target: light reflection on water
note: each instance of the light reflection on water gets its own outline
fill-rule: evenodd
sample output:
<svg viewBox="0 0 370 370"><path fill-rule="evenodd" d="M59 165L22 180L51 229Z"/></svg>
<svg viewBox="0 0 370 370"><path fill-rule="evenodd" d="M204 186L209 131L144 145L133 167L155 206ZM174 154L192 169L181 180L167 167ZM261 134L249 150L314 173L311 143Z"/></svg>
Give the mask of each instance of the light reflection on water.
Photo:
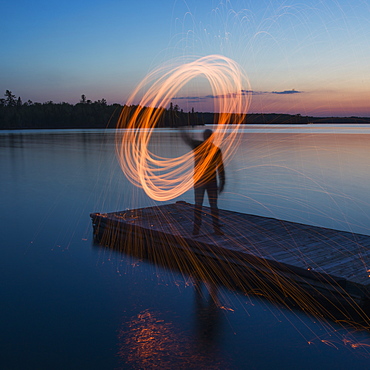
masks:
<svg viewBox="0 0 370 370"><path fill-rule="evenodd" d="M89 214L94 211L106 212L153 205L142 190L133 188L120 171L114 152L114 132L94 130L31 131L0 132L2 231L0 277L5 283L0 290L5 304L1 309L1 346L5 349L4 368L27 368L17 354L20 350L31 368L68 368L73 364L77 368L114 368L119 366L117 355L121 356L125 368L139 369L144 360L149 368L157 361L176 367L187 358L188 368L196 368L196 360L208 368L242 369L248 366L259 369L279 364L284 368L310 368L326 364L326 368L365 363L369 338L367 332L343 332L334 334L301 314L288 312L261 300L219 288L217 308L204 290L201 295L196 283L177 272L91 245L92 235ZM370 201L367 186L369 182L370 150L368 146L369 126L305 126L299 128L288 126L249 126L243 129L242 143L233 159L226 167L227 185L220 199L220 208L362 233L370 235L369 221ZM154 133L152 146L160 154L172 157L187 150L174 130L164 129ZM193 193L189 192L180 198L192 203ZM204 128L196 128L193 135L200 135Z"/></svg>

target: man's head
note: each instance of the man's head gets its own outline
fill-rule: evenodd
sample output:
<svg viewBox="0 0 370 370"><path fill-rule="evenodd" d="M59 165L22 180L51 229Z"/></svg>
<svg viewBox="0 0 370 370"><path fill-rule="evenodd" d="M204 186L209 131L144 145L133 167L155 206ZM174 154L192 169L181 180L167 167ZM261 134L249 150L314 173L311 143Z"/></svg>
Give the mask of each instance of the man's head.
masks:
<svg viewBox="0 0 370 370"><path fill-rule="evenodd" d="M203 136L204 140L206 140L210 138L212 136L213 132L211 129L206 129L205 131L204 129Z"/></svg>

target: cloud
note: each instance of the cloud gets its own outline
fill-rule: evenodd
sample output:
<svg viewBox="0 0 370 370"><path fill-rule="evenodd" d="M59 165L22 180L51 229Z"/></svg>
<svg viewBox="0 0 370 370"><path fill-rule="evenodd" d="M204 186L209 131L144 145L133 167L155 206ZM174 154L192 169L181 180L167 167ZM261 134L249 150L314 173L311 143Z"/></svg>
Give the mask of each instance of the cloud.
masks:
<svg viewBox="0 0 370 370"><path fill-rule="evenodd" d="M195 100L204 99L208 97L206 96L207 97L191 96L184 96L182 97L173 97L172 100Z"/></svg>
<svg viewBox="0 0 370 370"><path fill-rule="evenodd" d="M273 94L292 94L301 93L303 92L293 89L292 90L278 91L272 91Z"/></svg>
<svg viewBox="0 0 370 370"><path fill-rule="evenodd" d="M246 96L254 94L252 90L241 90L240 92L230 93L223 95L209 95L206 97L214 99L221 98L233 98L239 96Z"/></svg>
<svg viewBox="0 0 370 370"><path fill-rule="evenodd" d="M228 98L235 97L241 95L250 95L258 93L251 90L242 90L238 93L237 92L233 93L229 93L224 95L216 95L196 96L189 96L175 97L171 100L181 100L198 101L208 99L213 99Z"/></svg>
<svg viewBox="0 0 370 370"><path fill-rule="evenodd" d="M238 94L237 92L233 93L229 93L224 95L216 95L194 96L185 96L175 97L171 100L186 100L192 103L198 103L205 100L210 99L214 99L233 98L241 95L245 96L249 95L254 95L277 94L282 95L295 94L302 93L302 91L297 91L299 90L291 89L293 90L275 91L270 91L272 92L266 91L245 90L241 90Z"/></svg>

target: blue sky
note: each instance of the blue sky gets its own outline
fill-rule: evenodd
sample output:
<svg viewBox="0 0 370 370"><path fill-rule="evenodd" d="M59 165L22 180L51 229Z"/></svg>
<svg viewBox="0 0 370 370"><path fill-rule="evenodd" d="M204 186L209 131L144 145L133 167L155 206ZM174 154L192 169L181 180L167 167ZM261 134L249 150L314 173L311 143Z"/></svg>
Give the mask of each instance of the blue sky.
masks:
<svg viewBox="0 0 370 370"><path fill-rule="evenodd" d="M316 0L309 1L255 0L235 1L163 0L159 2L139 0L129 1L108 0L104 1L66 0L62 2L53 0L17 1L13 2L0 0L1 55L0 60L0 93L8 89L24 100L78 103L82 93L92 100L104 98L110 103L124 103L134 88L151 69L174 57L194 55L222 54L236 60L248 75L254 92L251 111L319 115L370 115L370 6L368 1ZM210 93L201 83L190 95L202 97ZM212 110L212 100L207 103L203 100L194 107L198 110Z"/></svg>

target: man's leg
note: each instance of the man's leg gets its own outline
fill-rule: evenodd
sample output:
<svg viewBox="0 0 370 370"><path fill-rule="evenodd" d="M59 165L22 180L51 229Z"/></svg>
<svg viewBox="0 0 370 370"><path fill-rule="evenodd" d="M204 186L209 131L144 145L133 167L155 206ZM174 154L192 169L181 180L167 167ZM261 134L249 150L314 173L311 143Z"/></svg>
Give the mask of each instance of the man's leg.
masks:
<svg viewBox="0 0 370 370"><path fill-rule="evenodd" d="M202 222L201 214L202 210L202 206L204 198L205 189L204 186L195 186L194 189L195 200L194 215L194 222L193 235L195 235L199 234L200 227Z"/></svg>
<svg viewBox="0 0 370 370"><path fill-rule="evenodd" d="M207 185L207 192L211 210L213 227L216 234L220 235L224 235L220 228L219 217L219 210L217 204L218 197L218 193L217 182L213 182Z"/></svg>

